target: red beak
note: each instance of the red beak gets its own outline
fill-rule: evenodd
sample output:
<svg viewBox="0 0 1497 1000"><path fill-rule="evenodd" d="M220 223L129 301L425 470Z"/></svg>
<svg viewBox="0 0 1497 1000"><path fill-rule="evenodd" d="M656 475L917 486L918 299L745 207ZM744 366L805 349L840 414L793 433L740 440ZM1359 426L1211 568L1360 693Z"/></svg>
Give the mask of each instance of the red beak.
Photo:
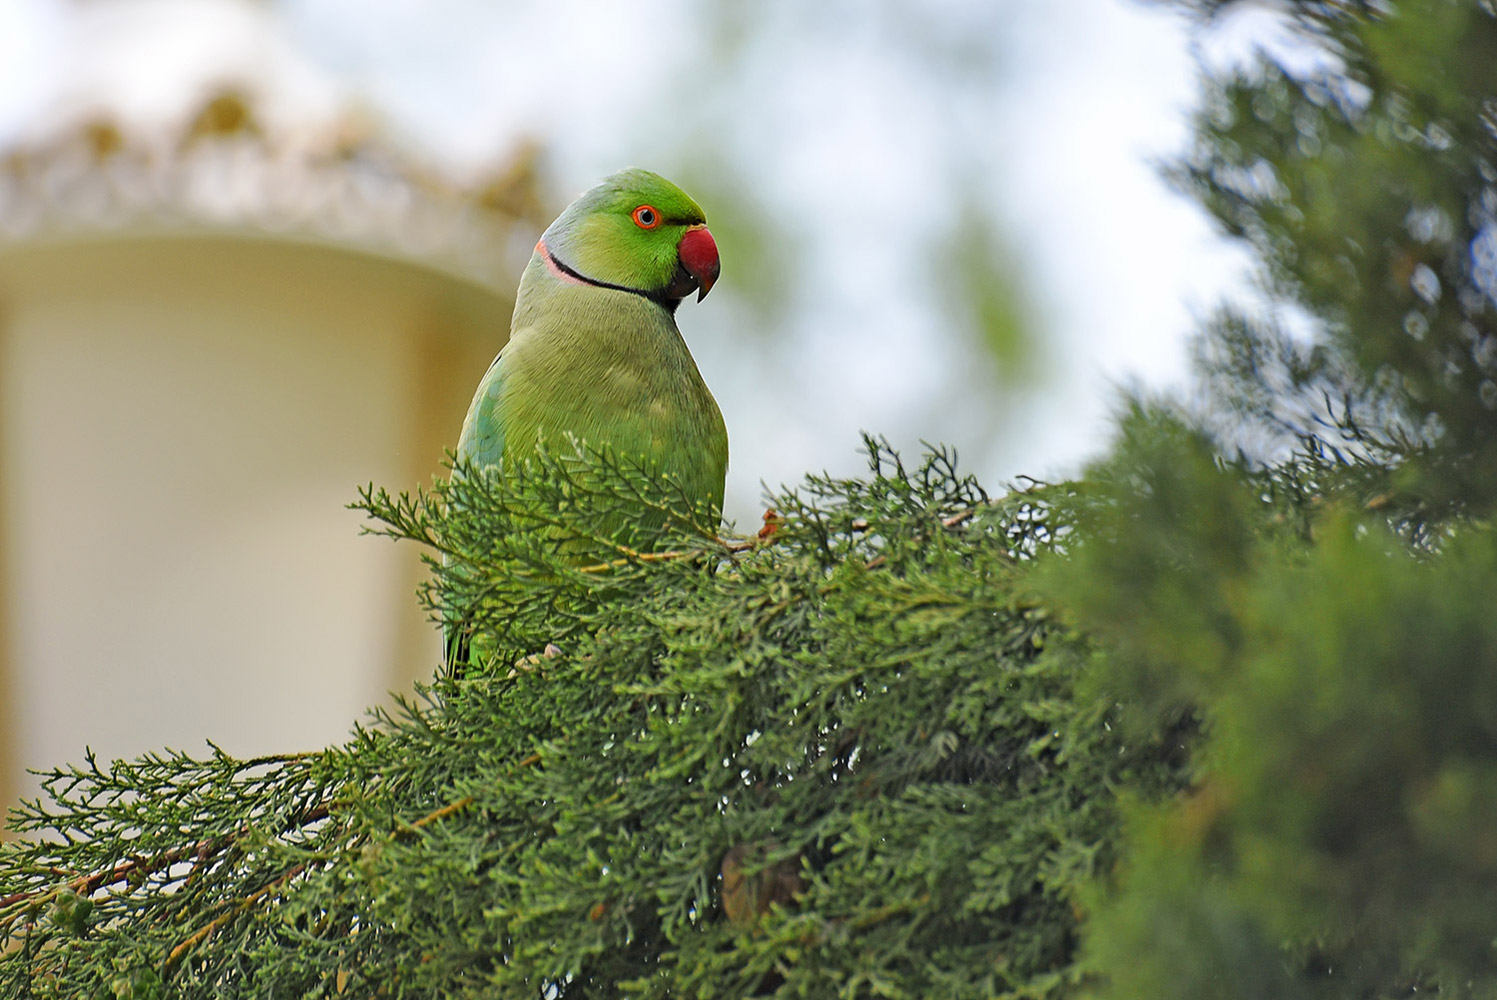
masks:
<svg viewBox="0 0 1497 1000"><path fill-rule="evenodd" d="M692 278L699 289L698 300L704 299L720 274L720 261L717 246L713 237L705 225L697 225L688 229L678 243L678 259L681 266Z"/></svg>

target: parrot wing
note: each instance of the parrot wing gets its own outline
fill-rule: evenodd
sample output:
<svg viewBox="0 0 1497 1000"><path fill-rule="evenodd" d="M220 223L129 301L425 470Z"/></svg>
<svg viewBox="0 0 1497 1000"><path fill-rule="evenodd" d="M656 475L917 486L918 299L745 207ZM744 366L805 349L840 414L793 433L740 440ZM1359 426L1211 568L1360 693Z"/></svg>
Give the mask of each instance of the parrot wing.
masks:
<svg viewBox="0 0 1497 1000"><path fill-rule="evenodd" d="M471 402L462 427L456 454L459 463L468 462L478 469L501 466L504 440L503 424L499 419L498 397L503 378L503 353L502 348L485 373ZM447 666L454 676L460 676L470 657L470 637L467 630L452 623L443 626L443 642Z"/></svg>
<svg viewBox="0 0 1497 1000"><path fill-rule="evenodd" d="M504 353L502 348L485 373L471 403L463 424L456 453L459 461L466 461L480 468L502 465L504 441L504 428L499 416L499 395L503 383Z"/></svg>

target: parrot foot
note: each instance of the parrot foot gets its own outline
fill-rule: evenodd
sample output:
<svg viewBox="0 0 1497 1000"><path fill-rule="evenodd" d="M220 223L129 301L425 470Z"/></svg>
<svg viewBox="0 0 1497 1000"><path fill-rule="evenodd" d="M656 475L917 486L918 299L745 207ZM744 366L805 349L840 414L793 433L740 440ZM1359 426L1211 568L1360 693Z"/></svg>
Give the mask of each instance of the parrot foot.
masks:
<svg viewBox="0 0 1497 1000"><path fill-rule="evenodd" d="M517 660L514 666L507 675L507 679L516 677L523 670L530 670L541 664L545 659L551 659L561 655L561 648L553 643L548 642L541 653L531 654Z"/></svg>

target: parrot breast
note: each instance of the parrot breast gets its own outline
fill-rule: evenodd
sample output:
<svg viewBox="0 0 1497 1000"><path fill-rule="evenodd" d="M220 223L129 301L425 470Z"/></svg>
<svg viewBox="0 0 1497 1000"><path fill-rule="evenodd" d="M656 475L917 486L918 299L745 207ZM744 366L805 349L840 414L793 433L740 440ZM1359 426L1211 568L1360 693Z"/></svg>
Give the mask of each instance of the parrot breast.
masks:
<svg viewBox="0 0 1497 1000"><path fill-rule="evenodd" d="M727 461L727 434L721 414L669 311L649 297L571 277L538 246L521 286L509 343L478 389L459 447L459 457L494 465L526 457L544 441L552 447L571 438L636 459L677 481L691 500L721 510ZM487 453L480 453L479 440L483 427L491 428Z"/></svg>

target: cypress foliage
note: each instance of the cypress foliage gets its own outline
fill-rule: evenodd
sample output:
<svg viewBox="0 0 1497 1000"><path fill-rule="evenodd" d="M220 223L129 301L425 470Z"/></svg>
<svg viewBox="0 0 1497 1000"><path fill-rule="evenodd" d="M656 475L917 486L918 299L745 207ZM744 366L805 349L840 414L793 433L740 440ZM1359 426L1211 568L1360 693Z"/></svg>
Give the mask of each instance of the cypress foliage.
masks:
<svg viewBox="0 0 1497 1000"><path fill-rule="evenodd" d="M386 533L440 549L431 607L478 630L488 660L459 678L441 678L336 750L253 762L174 755L66 770L47 776L48 801L27 804L12 822L40 838L0 847L0 922L10 950L0 960L0 989L17 996L433 996L1060 995L1074 979L1078 887L1113 862L1118 789L1153 798L1180 784L1178 747L1122 741L1107 697L1075 693L1091 649L1021 587L1028 565L1056 543L1071 492L1042 486L993 502L941 452L908 469L885 445L870 441L870 476L850 482L816 478L779 498L769 538L723 542L669 502L671 488L603 455L544 459L505 478L472 471L415 498L368 491L362 503ZM637 517L648 547L634 550L588 532L614 515Z"/></svg>

